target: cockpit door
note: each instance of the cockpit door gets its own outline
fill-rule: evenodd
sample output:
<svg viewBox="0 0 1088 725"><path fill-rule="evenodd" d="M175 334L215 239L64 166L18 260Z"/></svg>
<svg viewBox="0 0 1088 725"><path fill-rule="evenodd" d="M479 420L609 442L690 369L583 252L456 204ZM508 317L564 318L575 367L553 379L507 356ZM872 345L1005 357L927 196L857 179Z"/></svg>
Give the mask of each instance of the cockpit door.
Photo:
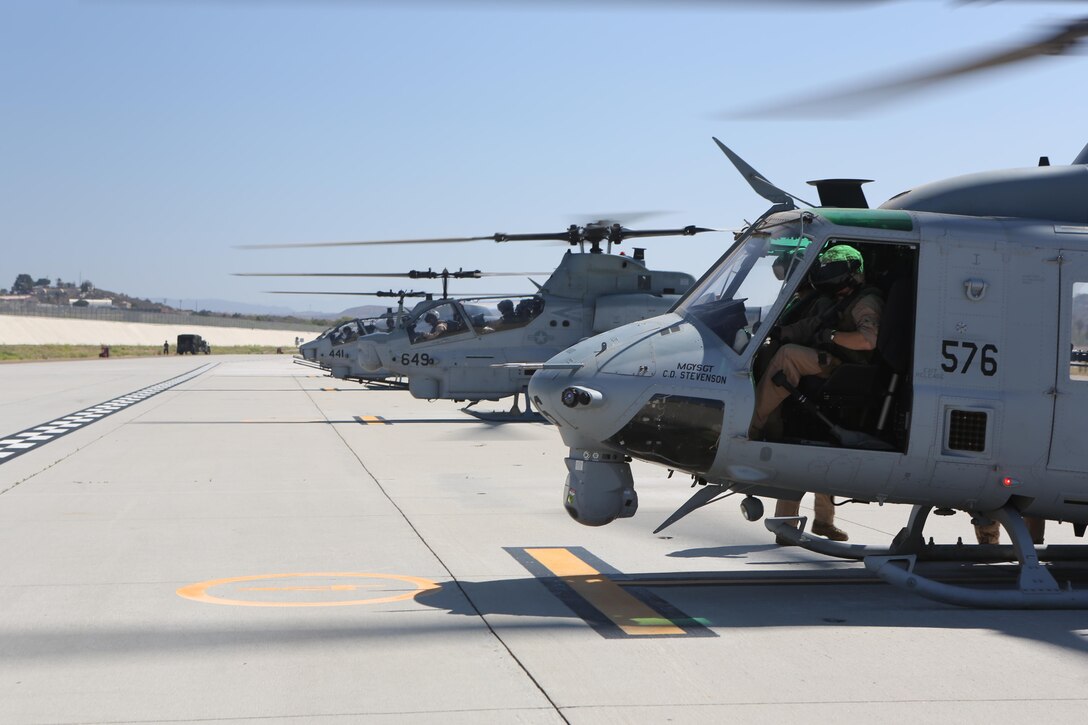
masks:
<svg viewBox="0 0 1088 725"><path fill-rule="evenodd" d="M1057 372L1056 376L1054 418L1048 468L1065 471L1088 472L1088 455L1085 451L1085 430L1088 425L1088 253L1076 251L1062 250L1061 255Z"/></svg>

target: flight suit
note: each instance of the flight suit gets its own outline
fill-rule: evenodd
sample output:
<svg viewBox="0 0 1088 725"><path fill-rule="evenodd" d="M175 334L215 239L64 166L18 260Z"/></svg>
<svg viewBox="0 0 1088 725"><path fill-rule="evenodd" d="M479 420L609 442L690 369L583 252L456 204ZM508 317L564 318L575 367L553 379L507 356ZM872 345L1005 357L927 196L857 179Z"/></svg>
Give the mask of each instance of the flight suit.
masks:
<svg viewBox="0 0 1088 725"><path fill-rule="evenodd" d="M761 439L769 427L772 434L779 432L782 423L775 417L772 421L772 415L777 413L782 403L790 394L786 388L776 385L772 379L781 370L789 382L796 387L802 377L812 375L827 377L843 360L862 362L868 359L867 351L848 350L837 346L826 352L805 345L791 343L782 346L772 358L757 386L755 408L749 434L754 439ZM860 331L875 349L883 302L875 289L867 288L862 290L840 315L834 330L846 332ZM813 342L803 338L814 336L818 329L805 330L806 319L782 329L782 338L793 340L793 335L802 330L799 342Z"/></svg>
<svg viewBox="0 0 1088 725"><path fill-rule="evenodd" d="M844 359L854 362L868 361L869 351L855 351L832 345L830 351L823 351L800 344L789 343L784 345L775 353L757 385L755 410L749 433L750 439L763 439L768 432L771 438L778 438L781 432L781 419L778 414L781 404L790 393L787 388L774 384L773 379L778 371L782 371L790 383L796 387L802 377L809 375L827 377ZM838 331L861 332L867 341L875 348L883 302L875 288L861 288L838 317L834 329ZM816 492L814 504L815 514L811 532L836 541L848 541L848 535L834 525L835 510L832 497ZM813 342L819 326L821 313L825 313L833 301L825 299L823 303L816 302L811 305L814 314L791 325L783 326L780 332L782 339L803 342ZM800 501L779 500L776 505L775 516L796 516L799 511ZM777 542L783 545L787 541L779 537Z"/></svg>
<svg viewBox="0 0 1088 725"><path fill-rule="evenodd" d="M974 526L977 540L979 544L1000 544L1000 536L1001 526L996 522L991 522L987 524L978 524ZM1033 516L1024 516L1024 520L1034 545L1043 545L1044 541L1046 519Z"/></svg>

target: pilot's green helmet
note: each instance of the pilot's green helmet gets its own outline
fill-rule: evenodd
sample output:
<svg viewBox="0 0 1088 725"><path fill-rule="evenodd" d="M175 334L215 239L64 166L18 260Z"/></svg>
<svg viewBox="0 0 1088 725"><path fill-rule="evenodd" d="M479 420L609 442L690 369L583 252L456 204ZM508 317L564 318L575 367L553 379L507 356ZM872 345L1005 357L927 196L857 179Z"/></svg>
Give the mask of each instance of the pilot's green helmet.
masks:
<svg viewBox="0 0 1088 725"><path fill-rule="evenodd" d="M832 292L836 291L852 279L859 282L863 279L864 271L864 263L861 253L850 245L840 244L823 251L819 256L810 276L813 286L823 291Z"/></svg>

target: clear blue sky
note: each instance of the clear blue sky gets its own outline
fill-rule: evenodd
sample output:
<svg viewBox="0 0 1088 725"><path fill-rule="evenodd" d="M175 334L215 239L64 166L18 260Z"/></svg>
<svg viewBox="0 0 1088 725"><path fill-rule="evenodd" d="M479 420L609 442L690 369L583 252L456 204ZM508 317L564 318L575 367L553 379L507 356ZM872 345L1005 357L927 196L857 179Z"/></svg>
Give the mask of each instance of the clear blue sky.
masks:
<svg viewBox="0 0 1088 725"><path fill-rule="evenodd" d="M653 210L668 211L643 225L701 225L733 229L765 208L710 141L716 134L777 184L805 198L814 198L808 179L841 176L875 178L866 189L873 204L916 184L977 170L1034 165L1041 154L1067 164L1088 141L1087 57L1046 58L842 119L738 120L729 111L907 70L967 51L990 49L1039 32L1045 23L1088 13L1088 2L962 4L920 0L813 9L799 6L597 3L580 10L567 3L428 3L337 0L116 1L4 0L0 12L0 285L9 288L17 274L92 280L101 287L188 304L211 297L333 311L354 303L338 297L272 297L264 289L371 289L408 284L398 280L264 280L229 276L238 271L394 271L428 267L541 272L552 270L564 248L534 244L241 251L234 245L550 231L603 214ZM700 274L720 254L727 236L647 242L650 266ZM529 285L502 279L458 284L456 292L518 291Z"/></svg>

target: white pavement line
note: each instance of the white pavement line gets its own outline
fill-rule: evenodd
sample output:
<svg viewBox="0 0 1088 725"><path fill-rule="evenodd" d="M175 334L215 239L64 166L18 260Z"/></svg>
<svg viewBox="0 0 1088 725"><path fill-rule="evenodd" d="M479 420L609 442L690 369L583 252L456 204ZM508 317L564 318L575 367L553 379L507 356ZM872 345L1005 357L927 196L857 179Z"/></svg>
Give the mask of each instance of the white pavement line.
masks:
<svg viewBox="0 0 1088 725"><path fill-rule="evenodd" d="M0 439L0 461L20 454L43 443L50 442L86 425L143 401L159 393L177 386L215 368L219 364L206 364L197 369L111 400L14 434L10 438Z"/></svg>

